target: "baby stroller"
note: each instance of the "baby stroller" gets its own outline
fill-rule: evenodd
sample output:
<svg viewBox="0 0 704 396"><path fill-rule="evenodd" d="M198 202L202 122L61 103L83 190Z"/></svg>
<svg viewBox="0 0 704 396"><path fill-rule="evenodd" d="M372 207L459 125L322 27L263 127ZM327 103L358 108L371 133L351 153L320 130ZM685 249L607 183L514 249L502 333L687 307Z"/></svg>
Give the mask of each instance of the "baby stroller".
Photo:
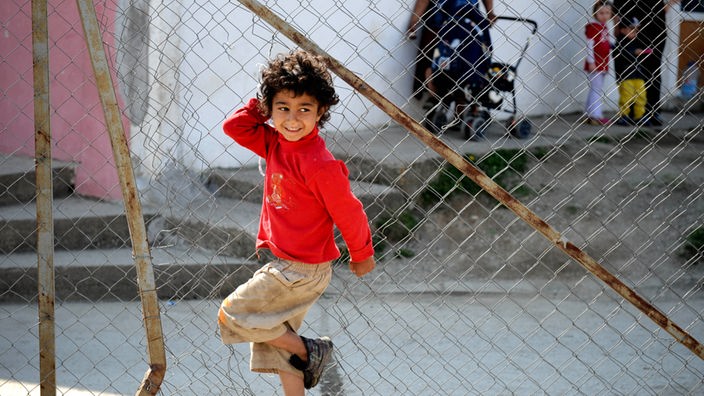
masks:
<svg viewBox="0 0 704 396"><path fill-rule="evenodd" d="M482 138L491 120L490 110L504 111L511 115L506 124L507 131L513 136L519 138L526 138L531 135L532 124L525 118L516 119L517 112L515 89L515 80L517 69L529 45L530 38L537 32L537 23L529 19L501 16L496 19L527 24L531 31L515 64L492 62L492 48L488 30L488 22L480 15L467 13L446 23L447 28L441 31L439 44L434 50L429 87L439 101L430 109L424 125L434 133L441 133L449 129L459 129L465 139Z"/></svg>

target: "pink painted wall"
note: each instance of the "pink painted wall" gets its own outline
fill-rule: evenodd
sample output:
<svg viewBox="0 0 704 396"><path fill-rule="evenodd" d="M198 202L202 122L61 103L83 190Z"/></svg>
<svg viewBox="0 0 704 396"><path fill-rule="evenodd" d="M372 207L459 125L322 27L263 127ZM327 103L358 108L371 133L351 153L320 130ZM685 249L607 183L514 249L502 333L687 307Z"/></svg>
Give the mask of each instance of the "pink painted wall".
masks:
<svg viewBox="0 0 704 396"><path fill-rule="evenodd" d="M49 26L51 127L54 159L77 162L75 186L79 194L103 199L121 200L121 193L111 147L84 37L76 2L59 0L49 0ZM0 117L0 152L18 155L34 156L33 89L31 19L31 1L3 0L0 4ZM114 27L116 5L113 0L97 2L96 9L110 63L115 60ZM123 116L125 131L129 130L129 121ZM122 99L118 97L120 107L124 108ZM113 71L113 82L117 80Z"/></svg>

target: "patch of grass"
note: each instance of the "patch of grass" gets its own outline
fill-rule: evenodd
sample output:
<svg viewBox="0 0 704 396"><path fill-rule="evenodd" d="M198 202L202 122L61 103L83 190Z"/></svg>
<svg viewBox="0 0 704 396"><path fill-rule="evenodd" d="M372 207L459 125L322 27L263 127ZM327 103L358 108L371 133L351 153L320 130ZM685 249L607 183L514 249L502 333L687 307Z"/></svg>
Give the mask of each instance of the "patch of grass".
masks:
<svg viewBox="0 0 704 396"><path fill-rule="evenodd" d="M516 149L500 149L480 159L469 153L464 156L469 162L474 164L503 188L509 190L522 182L522 176L526 171L529 158L523 151ZM425 206L430 205L447 196L455 194L468 194L474 196L478 195L482 190L477 184L452 165L447 164L438 175L421 194L421 203Z"/></svg>
<svg viewBox="0 0 704 396"><path fill-rule="evenodd" d="M580 212L581 210L582 209L577 206L573 205L569 205L565 206L565 211L570 215L574 215Z"/></svg>
<svg viewBox="0 0 704 396"><path fill-rule="evenodd" d="M373 234L372 237L372 242L374 247L375 257L377 257L377 259L382 256L384 252L388 249L389 245L389 243L382 237L375 234Z"/></svg>
<svg viewBox="0 0 704 396"><path fill-rule="evenodd" d="M387 216L383 216L377 219L374 223L376 233L382 236L386 239L392 242L398 242L408 237L418 224L419 222L418 217L410 211L404 211L396 217Z"/></svg>
<svg viewBox="0 0 704 396"><path fill-rule="evenodd" d="M683 250L684 251L683 255L688 259L698 256L701 260L704 254L704 227L699 227L690 233L686 238L685 244Z"/></svg>
<svg viewBox="0 0 704 396"><path fill-rule="evenodd" d="M546 157L546 155L551 151L547 148L543 147L539 147L534 149L533 150L532 148L531 153L537 160L541 160Z"/></svg>
<svg viewBox="0 0 704 396"><path fill-rule="evenodd" d="M389 248L390 244L400 242L408 238L419 224L419 217L410 211L404 211L395 217L387 216L383 216L376 219L373 224L374 228L373 243L375 247L375 251L380 255ZM406 249L399 249L395 254L399 257L412 257L415 253Z"/></svg>
<svg viewBox="0 0 704 396"><path fill-rule="evenodd" d="M515 197L520 198L525 198L530 197L534 195L534 190L524 184L521 185L512 190L512 193Z"/></svg>
<svg viewBox="0 0 704 396"><path fill-rule="evenodd" d="M409 258L415 256L415 253L408 249L402 248L396 251L396 257L399 258Z"/></svg>

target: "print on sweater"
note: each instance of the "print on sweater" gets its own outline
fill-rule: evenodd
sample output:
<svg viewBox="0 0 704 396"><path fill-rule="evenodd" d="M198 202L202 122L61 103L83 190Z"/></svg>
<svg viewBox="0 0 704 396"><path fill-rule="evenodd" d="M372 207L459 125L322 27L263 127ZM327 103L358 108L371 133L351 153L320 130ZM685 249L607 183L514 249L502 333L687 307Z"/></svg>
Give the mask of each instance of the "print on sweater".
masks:
<svg viewBox="0 0 704 396"><path fill-rule="evenodd" d="M288 209L288 206L286 205L287 197L286 191L283 186L284 182L283 174L279 173L273 173L271 176L271 193L267 197L267 203L273 207L277 209Z"/></svg>

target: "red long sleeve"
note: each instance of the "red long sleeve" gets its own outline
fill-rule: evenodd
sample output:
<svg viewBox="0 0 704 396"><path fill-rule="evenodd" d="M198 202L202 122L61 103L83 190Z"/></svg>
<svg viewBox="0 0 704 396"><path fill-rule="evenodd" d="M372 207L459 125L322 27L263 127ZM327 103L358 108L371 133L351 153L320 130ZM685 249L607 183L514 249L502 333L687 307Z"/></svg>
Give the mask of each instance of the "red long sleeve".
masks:
<svg viewBox="0 0 704 396"><path fill-rule="evenodd" d="M251 99L246 106L238 110L224 122L223 129L228 136L266 160L266 170L263 202L256 247L270 249L277 257L314 264L329 261L339 257L340 253L334 241L333 226L337 225L350 252L352 261L360 261L374 255L369 224L361 203L351 192L347 169L343 162L336 160L328 150L317 129L299 141L293 142L286 141L266 120L257 109L257 99Z"/></svg>

